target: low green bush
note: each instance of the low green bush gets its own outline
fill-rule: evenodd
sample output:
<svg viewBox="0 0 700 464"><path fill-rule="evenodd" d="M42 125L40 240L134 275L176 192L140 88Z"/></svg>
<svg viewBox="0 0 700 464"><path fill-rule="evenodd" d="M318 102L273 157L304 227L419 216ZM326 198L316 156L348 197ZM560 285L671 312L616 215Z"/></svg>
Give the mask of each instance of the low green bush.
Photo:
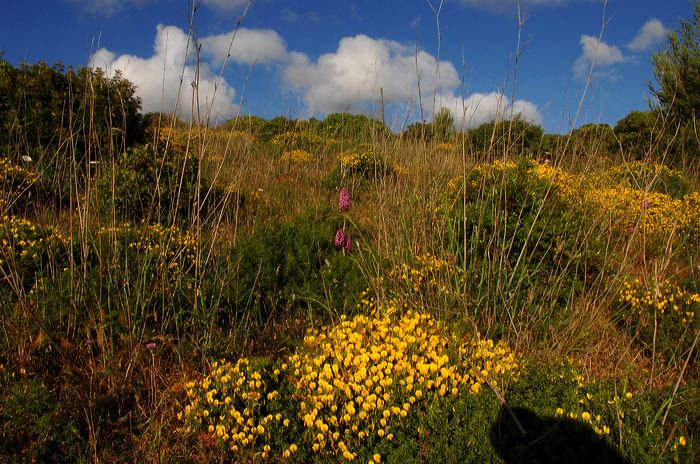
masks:
<svg viewBox="0 0 700 464"><path fill-rule="evenodd" d="M221 289L218 305L221 309L221 318L230 324L243 320L254 320L261 326L270 318L277 318L299 311L308 311L319 316L353 313L357 302L356 295L369 284L354 251L347 252L334 247L334 236L342 221L338 215L329 209L321 209L301 216L290 222L278 222L258 227L250 236L238 243L232 254L236 267L227 286ZM353 228L346 228L348 233L358 238L362 235Z"/></svg>

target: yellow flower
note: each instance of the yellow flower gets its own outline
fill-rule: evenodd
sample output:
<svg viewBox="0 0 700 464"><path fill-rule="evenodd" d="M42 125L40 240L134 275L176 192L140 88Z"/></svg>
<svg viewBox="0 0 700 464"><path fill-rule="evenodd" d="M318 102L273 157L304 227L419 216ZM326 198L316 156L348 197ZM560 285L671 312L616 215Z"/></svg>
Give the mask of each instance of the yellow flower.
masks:
<svg viewBox="0 0 700 464"><path fill-rule="evenodd" d="M678 442L681 446L685 446L686 445L686 441L685 437L681 435L678 440Z"/></svg>

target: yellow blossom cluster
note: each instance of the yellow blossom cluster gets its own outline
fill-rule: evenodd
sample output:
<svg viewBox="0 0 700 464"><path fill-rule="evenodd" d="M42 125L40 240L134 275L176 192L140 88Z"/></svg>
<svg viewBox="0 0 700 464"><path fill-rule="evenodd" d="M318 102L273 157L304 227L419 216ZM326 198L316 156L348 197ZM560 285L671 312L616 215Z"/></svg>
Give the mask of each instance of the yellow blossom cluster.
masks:
<svg viewBox="0 0 700 464"><path fill-rule="evenodd" d="M304 131L285 131L287 132L280 133L274 136L272 140L272 144L279 147L287 147L298 146L311 147L321 144L322 140L318 135Z"/></svg>
<svg viewBox="0 0 700 464"><path fill-rule="evenodd" d="M450 143L440 143L435 146L435 151L440 152L447 153L451 152L454 148L454 145Z"/></svg>
<svg viewBox="0 0 700 464"><path fill-rule="evenodd" d="M381 306L370 315L359 315L350 319L343 315L337 325L307 331L302 349L264 370L252 369L248 360L243 359L234 364L215 363L209 376L198 382L188 384L188 402L179 418L185 422L187 433L201 433L235 453L252 453L264 458L285 460L297 452L350 461L362 457L380 463L382 456L372 450L378 442L394 440L394 431L410 421L416 410L423 410L440 398L450 399L462 394L480 394L486 384L494 385L517 380L520 374L519 360L505 343L482 339L479 334L469 339L450 334L446 327L425 313L409 311L401 316L395 308ZM297 443L290 442L296 435Z"/></svg>
<svg viewBox="0 0 700 464"><path fill-rule="evenodd" d="M184 268L195 260L196 252L196 239L189 231L183 232L175 226L166 227L158 223L149 225L139 231L136 240L129 243L128 247L138 250L152 253L161 260L161 266L166 266L168 270L173 271Z"/></svg>
<svg viewBox="0 0 700 464"><path fill-rule="evenodd" d="M235 454L242 455L257 453L264 459L271 457L273 434L284 435L285 431L290 425L290 421L283 411L275 411L279 392L273 389L271 383L279 383L282 373L278 368L272 372L252 365L248 359L243 358L234 363L222 361L212 363L211 373L200 381L187 383L187 403L183 411L178 414L178 419L185 422L184 433L203 432L213 441L226 448ZM287 457L296 452L298 446L291 442L278 454Z"/></svg>
<svg viewBox="0 0 700 464"><path fill-rule="evenodd" d="M304 150L300 149L293 149L295 150L285 151L281 156L281 161L288 162L295 164L305 164L314 161L314 156L310 153Z"/></svg>
<svg viewBox="0 0 700 464"><path fill-rule="evenodd" d="M462 279L463 270L455 264L455 259L444 259L428 253L414 257L414 265L403 263L395 268L391 274L392 279L399 282L407 288L415 293L437 292L438 293L446 294L451 292L449 284L453 283L455 278Z"/></svg>
<svg viewBox="0 0 700 464"><path fill-rule="evenodd" d="M680 198L674 198L667 194L653 191L646 191L644 186L633 186L626 180L620 178L620 173L624 173L629 167L618 167L602 174L592 176L588 173L574 175L560 168L544 163L533 162L526 172L537 179L551 182L555 192L574 207L598 215L603 214L610 218L614 227L621 231L630 232L640 229L651 235L666 237L673 232L694 236L700 233L700 192L692 192ZM492 163L476 166L469 177L470 181L466 188L478 189L484 181L491 182L508 170L516 169L517 165L513 160L505 162L498 160ZM640 166L631 166L639 175L654 178L652 173L665 172L669 175L681 175L659 165L636 163ZM458 176L448 181L446 194L451 198L460 193L464 183L462 177Z"/></svg>
<svg viewBox="0 0 700 464"><path fill-rule="evenodd" d="M672 282L668 280L659 283L652 289L646 288L638 278L631 281L624 281L619 298L620 303L627 304L635 311L657 313L661 315L667 314L674 315L683 324L693 325L695 318L695 314L700 308L700 294L688 292Z"/></svg>
<svg viewBox="0 0 700 464"><path fill-rule="evenodd" d="M0 212L4 209L7 204L11 203L28 188L39 180L39 175L33 171L17 165L13 163L9 160L4 158L0 158Z"/></svg>
<svg viewBox="0 0 700 464"><path fill-rule="evenodd" d="M609 410L606 415L605 409L612 410L619 423L615 427L622 426L626 412L635 411L632 402L634 396L631 391L622 391L620 395L615 394L612 398L605 389L596 389L597 385L595 381L588 383L573 365L572 360L569 360L569 369L559 374L560 379L570 383L573 393L573 403L556 408L554 416L580 421L588 425L599 436L612 434Z"/></svg>
<svg viewBox="0 0 700 464"><path fill-rule="evenodd" d="M494 344L492 340L482 340L478 336L470 340L454 340L445 334L446 329L428 314L409 311L401 317L392 308L381 308L369 316L359 315L350 320L342 316L340 324L307 333L304 343L305 349L288 360L296 394L301 400L300 417L311 441L312 452L343 456L347 461L355 458L353 450L366 441L376 439L392 441L392 429L414 409L439 397L453 397L466 390L476 395L487 380L495 382L517 377L518 362L513 352L503 343ZM451 346L453 357L448 353Z"/></svg>
<svg viewBox="0 0 700 464"><path fill-rule="evenodd" d="M341 170L351 172L366 173L370 174L376 171L379 173L383 172L384 168L384 162L377 153L371 150L360 150L362 151L340 153L337 158L340 162Z"/></svg>
<svg viewBox="0 0 700 464"><path fill-rule="evenodd" d="M119 225L102 227L97 230L97 236L101 238L110 238L124 244L129 249L144 252L155 258L160 267L176 275L180 271L185 270L194 262L196 255L196 238L188 231L183 232L175 226L166 227L161 224L154 224L138 226L134 226L128 223Z"/></svg>
<svg viewBox="0 0 700 464"><path fill-rule="evenodd" d="M234 131L227 132L226 135L235 141L241 143L246 146L251 145L256 141L256 136L250 132L237 130L232 130Z"/></svg>
<svg viewBox="0 0 700 464"><path fill-rule="evenodd" d="M0 220L0 266L8 263L13 265L22 264L27 265L32 264L37 265L47 252L57 252L59 248L66 246L66 241L59 231L52 228L37 225L26 219L13 216L3 216Z"/></svg>

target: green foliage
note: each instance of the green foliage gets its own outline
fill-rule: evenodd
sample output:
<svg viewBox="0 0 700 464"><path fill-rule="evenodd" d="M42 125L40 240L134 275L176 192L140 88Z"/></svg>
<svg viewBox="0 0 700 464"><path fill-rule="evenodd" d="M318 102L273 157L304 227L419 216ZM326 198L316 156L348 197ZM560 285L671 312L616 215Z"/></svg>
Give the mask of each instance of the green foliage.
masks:
<svg viewBox="0 0 700 464"><path fill-rule="evenodd" d="M693 19L681 21L679 30L670 32L667 36L665 48L661 51L653 54L652 61L654 68L654 75L657 81L658 87L649 84L650 90L656 98L661 109L671 115L676 122L687 123L697 120L700 115L700 54L700 1L694 0L693 5Z"/></svg>
<svg viewBox="0 0 700 464"><path fill-rule="evenodd" d="M113 208L119 221L139 222L143 220L150 222L169 222L174 216L181 222L189 220L196 214L206 215L210 208L224 197L223 189L210 187L206 179L202 178L199 193L201 203L199 211L194 211L197 188L197 161L194 156L171 149L167 152L147 144L134 146L125 152L117 161L113 169L109 166L103 167L97 183L97 199L106 218L110 217ZM243 201L243 197L236 194L236 201Z"/></svg>
<svg viewBox="0 0 700 464"><path fill-rule="evenodd" d="M466 391L449 400L442 398L435 401L419 414L415 423L410 424L411 429L403 428L396 433L395 441L403 444L399 447L387 447L387 463L418 463L423 462L466 463L493 462L496 458L489 436L490 427L497 419L500 403L492 392L487 389L476 396Z"/></svg>
<svg viewBox="0 0 700 464"><path fill-rule="evenodd" d="M390 130L379 120L371 119L364 115L356 115L344 113L334 113L328 115L319 125L319 130L324 135L336 139L347 139L355 141L367 141L371 140L373 136L385 137L390 134Z"/></svg>
<svg viewBox="0 0 700 464"><path fill-rule="evenodd" d="M269 318L278 318L297 311L309 311L319 316L352 313L355 309L357 294L367 286L368 281L352 253L348 254L335 248L333 242L335 231L340 226L338 217L327 210L320 210L298 218L288 223L275 223L260 227L249 237L238 244L234 254L239 266L228 288L224 290L219 303L222 310L222 318L230 323L248 319L263 325ZM355 245L358 237L351 228L345 230L353 235Z"/></svg>
<svg viewBox="0 0 700 464"><path fill-rule="evenodd" d="M693 450L693 430L687 427L698 421L697 411L685 416L688 406L684 406L669 418L665 425L661 425L661 413L667 403L662 400L670 395L669 389L651 390L643 394L637 394L629 385L616 383L614 379L596 380L587 380L571 362L557 364L530 363L520 381L509 387L506 398L510 405L520 411L524 408L528 411L550 420L549 432L566 427L565 422L574 423L586 428L588 438L581 436L578 441L598 436L604 439L611 451L619 452L626 462L639 463L672 462L688 462ZM689 401L697 401L697 393L684 388L678 392L680 397ZM558 438L548 440L550 448L563 448L562 443L554 443ZM572 455L569 462L581 462L577 456ZM679 443L680 435L687 441L686 447ZM684 424L679 431L676 424ZM556 420L560 422L553 428Z"/></svg>
<svg viewBox="0 0 700 464"><path fill-rule="evenodd" d="M118 74L110 78L100 69L81 68L65 70L60 63L51 68L42 62L31 65L25 63L16 68L0 59L0 147L14 159L27 154L39 162L48 196L59 203L67 198L70 187L67 180L71 167L78 170L72 180L78 179L80 188L88 174L89 161L108 160L115 152L123 150L143 138L144 132L139 112L141 103L139 98L135 96L135 86ZM49 152L53 156L43 156Z"/></svg>
<svg viewBox="0 0 700 464"><path fill-rule="evenodd" d="M616 153L619 149L619 145L617 141L615 131L607 124L585 124L576 129L572 130L570 134L573 143L580 145L582 149L582 155L586 157L590 156L597 148L601 154Z"/></svg>
<svg viewBox="0 0 700 464"><path fill-rule="evenodd" d="M525 121L517 117L511 120L485 123L475 129L469 130L467 133L472 146L477 153L487 154L495 150L499 153L504 152L511 153L521 156L531 156L538 153L542 140L543 134L543 130L540 126Z"/></svg>
<svg viewBox="0 0 700 464"><path fill-rule="evenodd" d="M633 159L638 160L647 158L650 155L657 155L660 150L657 145L661 137L660 122L658 119L658 113L650 112L633 111L617 122L614 129L615 134L619 139L624 155L629 159Z"/></svg>
<svg viewBox="0 0 700 464"><path fill-rule="evenodd" d="M432 122L417 122L410 125L404 130L401 136L404 140L415 141L438 142L449 142L455 139L456 134L454 118L447 108L442 108L434 117Z"/></svg>
<svg viewBox="0 0 700 464"><path fill-rule="evenodd" d="M227 130L237 130L249 132L255 135L259 135L267 130L268 121L258 116L252 115L244 115L242 116L238 116L223 123L222 127Z"/></svg>
<svg viewBox="0 0 700 464"><path fill-rule="evenodd" d="M467 263L467 271L475 276L472 291L478 301L498 302L498 317L514 317L522 323L540 311L547 311L536 318L556 324L567 313L566 308L572 296L583 291L590 276L601 272L600 255L603 246L597 237L585 236L582 231L590 227L581 211L575 211L558 191L560 187L549 177L535 175L535 163L520 158L517 163L495 163L478 167L469 173L465 180L457 177L450 182L443 212L447 224L446 246Z"/></svg>
<svg viewBox="0 0 700 464"><path fill-rule="evenodd" d="M662 193L670 196L673 198L682 198L691 191L690 181L679 171L671 169L664 165L637 161L614 167L606 172L613 182L619 183L624 182L633 188L645 191Z"/></svg>
<svg viewBox="0 0 700 464"><path fill-rule="evenodd" d="M80 459L81 441L80 433L74 424L74 411L66 410L60 400L39 380L11 374L0 365L0 383L3 393L0 397L0 459L4 462L26 463L35 462L75 462Z"/></svg>

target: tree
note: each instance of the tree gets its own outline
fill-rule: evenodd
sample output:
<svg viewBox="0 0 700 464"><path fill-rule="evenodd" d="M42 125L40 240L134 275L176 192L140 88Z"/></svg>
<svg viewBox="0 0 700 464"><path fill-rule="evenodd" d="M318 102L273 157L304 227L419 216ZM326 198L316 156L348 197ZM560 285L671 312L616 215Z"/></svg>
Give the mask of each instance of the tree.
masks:
<svg viewBox="0 0 700 464"><path fill-rule="evenodd" d="M694 0L694 15L692 21L682 20L679 31L673 31L668 34L665 48L661 51L653 54L652 61L654 68L654 75L658 84L658 88L649 83L649 88L658 101L659 108L669 115L675 123L685 124L695 120L700 116L700 0Z"/></svg>

